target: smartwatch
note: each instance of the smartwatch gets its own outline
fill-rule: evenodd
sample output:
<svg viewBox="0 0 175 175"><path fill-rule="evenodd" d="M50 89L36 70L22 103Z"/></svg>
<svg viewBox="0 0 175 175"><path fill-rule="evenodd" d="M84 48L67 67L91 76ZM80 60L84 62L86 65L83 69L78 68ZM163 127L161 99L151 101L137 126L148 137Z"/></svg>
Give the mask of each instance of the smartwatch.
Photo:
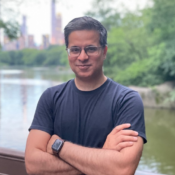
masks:
<svg viewBox="0 0 175 175"><path fill-rule="evenodd" d="M58 156L59 156L59 153L65 141L64 140L56 139L52 146L53 153Z"/></svg>

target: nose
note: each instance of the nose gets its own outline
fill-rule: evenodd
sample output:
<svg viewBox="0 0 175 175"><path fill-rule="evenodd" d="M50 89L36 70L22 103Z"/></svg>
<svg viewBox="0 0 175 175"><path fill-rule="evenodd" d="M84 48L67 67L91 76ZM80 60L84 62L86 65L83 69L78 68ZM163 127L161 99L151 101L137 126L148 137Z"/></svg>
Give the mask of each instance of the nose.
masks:
<svg viewBox="0 0 175 175"><path fill-rule="evenodd" d="M88 60L88 58L89 58L84 49L82 49L80 55L78 56L78 60L82 62Z"/></svg>

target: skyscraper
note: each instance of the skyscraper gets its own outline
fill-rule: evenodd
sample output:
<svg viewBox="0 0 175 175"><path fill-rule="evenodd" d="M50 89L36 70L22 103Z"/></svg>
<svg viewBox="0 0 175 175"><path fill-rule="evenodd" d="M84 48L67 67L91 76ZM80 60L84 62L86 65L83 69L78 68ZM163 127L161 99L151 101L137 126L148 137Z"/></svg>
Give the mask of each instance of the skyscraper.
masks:
<svg viewBox="0 0 175 175"><path fill-rule="evenodd" d="M36 48L34 41L34 36L32 35L28 35L28 48L34 48L32 49Z"/></svg>
<svg viewBox="0 0 175 175"><path fill-rule="evenodd" d="M51 0L51 44L54 44L55 42L55 28L56 24L55 15L55 0Z"/></svg>
<svg viewBox="0 0 175 175"><path fill-rule="evenodd" d="M27 34L27 29L26 20L27 20L26 16L23 16L22 19L22 24L20 30L22 36L26 36Z"/></svg>
<svg viewBox="0 0 175 175"><path fill-rule="evenodd" d="M58 14L56 17L56 9L55 0L52 0L51 3L51 44L54 45L60 45L64 43L64 41L63 34L61 30L62 24L62 19L61 14Z"/></svg>
<svg viewBox="0 0 175 175"><path fill-rule="evenodd" d="M26 16L23 16L22 19L22 24L20 29L21 35L21 40L24 39L23 44L24 42L24 46L21 47L21 49L26 48L24 47L28 47L28 43L27 39L28 41L27 34L27 27L26 22L27 24L27 20Z"/></svg>
<svg viewBox="0 0 175 175"><path fill-rule="evenodd" d="M20 28L20 35L17 39L13 40L11 40L6 36L4 36L4 40L3 49L7 51L14 50L21 50L27 48L37 48L35 47L34 36L32 35L28 35L27 28L27 20L26 16L23 16L22 19L22 24Z"/></svg>
<svg viewBox="0 0 175 175"><path fill-rule="evenodd" d="M42 37L42 41L43 49L47 49L49 46L49 35L43 35Z"/></svg>

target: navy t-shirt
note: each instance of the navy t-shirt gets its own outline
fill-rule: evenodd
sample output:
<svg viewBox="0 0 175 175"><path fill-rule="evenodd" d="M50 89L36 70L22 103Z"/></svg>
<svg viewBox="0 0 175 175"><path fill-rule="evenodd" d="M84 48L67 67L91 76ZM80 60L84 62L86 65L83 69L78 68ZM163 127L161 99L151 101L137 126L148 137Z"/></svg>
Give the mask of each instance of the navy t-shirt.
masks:
<svg viewBox="0 0 175 175"><path fill-rule="evenodd" d="M82 91L77 88L73 79L65 83L47 89L42 95L39 100L33 121L31 126L28 130L35 129L45 131L51 135L55 134L59 136L63 139L83 146L101 148L105 141L107 136L112 130L115 126L120 125L126 123L130 123L131 125L130 129L137 131L143 139L144 143L146 143L145 126L144 117L144 113L142 101L138 93L126 87L119 84L108 78L105 83L98 88L94 90L90 91Z"/></svg>

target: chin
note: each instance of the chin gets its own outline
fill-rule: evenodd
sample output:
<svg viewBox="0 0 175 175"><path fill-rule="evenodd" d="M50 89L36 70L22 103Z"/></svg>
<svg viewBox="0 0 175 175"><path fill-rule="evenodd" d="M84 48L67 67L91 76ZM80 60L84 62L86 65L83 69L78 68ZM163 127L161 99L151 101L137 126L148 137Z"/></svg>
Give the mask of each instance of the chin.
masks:
<svg viewBox="0 0 175 175"><path fill-rule="evenodd" d="M93 78L93 75L91 74L85 74L81 73L83 74L75 74L76 76L76 78L83 79L89 79Z"/></svg>

